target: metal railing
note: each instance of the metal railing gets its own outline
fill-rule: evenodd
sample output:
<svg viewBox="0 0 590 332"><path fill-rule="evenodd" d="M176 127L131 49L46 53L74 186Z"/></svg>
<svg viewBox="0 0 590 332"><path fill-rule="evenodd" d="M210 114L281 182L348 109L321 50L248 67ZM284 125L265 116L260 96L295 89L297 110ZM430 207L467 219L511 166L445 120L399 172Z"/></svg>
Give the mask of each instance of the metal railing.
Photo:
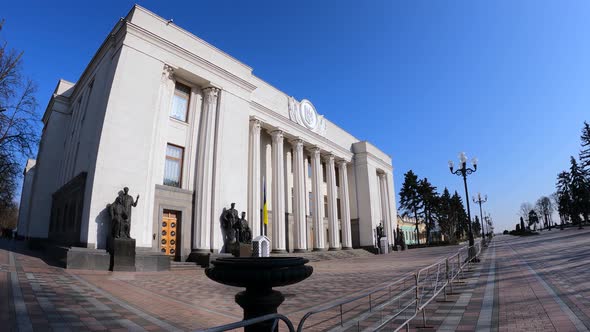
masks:
<svg viewBox="0 0 590 332"><path fill-rule="evenodd" d="M309 329L316 331L377 331L387 328L393 331L398 331L405 327L409 331L409 322L421 312L424 326L426 326L426 306L443 292L446 300L448 294L453 294L453 284L463 277L463 271L470 268L474 261L481 254L481 245L478 241L472 248L466 246L462 247L454 254L419 270L415 273L409 274L394 282L353 297L344 299L311 311L305 314L298 325L297 332ZM446 292L448 286L451 293ZM470 256L470 250L475 254ZM314 317L314 321L310 322L312 316Z"/></svg>
<svg viewBox="0 0 590 332"><path fill-rule="evenodd" d="M407 274L395 281L373 289L362 294L340 300L313 310L306 313L299 323L296 331L301 332L305 329L333 332L340 331L379 331L386 328L392 331L398 331L405 327L409 331L409 324L421 311L424 326L426 326L426 308L442 291L446 301L448 293L453 295L453 284L463 278L463 272L471 267L475 260L481 254L482 246L478 241L473 247L463 246L454 254L435 263L421 269L414 273ZM220 332L233 330L266 321L273 320L273 325L271 332L275 330L281 320L285 323L290 332L296 332L292 323L286 316L279 314L271 314L204 330L200 332ZM450 287L450 293L446 291Z"/></svg>
<svg viewBox="0 0 590 332"><path fill-rule="evenodd" d="M263 322L272 320L273 324L270 331L276 331L280 321L283 321L286 325L289 331L290 332L295 332L294 326L290 320L286 316L279 314L270 314L250 319L228 324L203 330L197 330L197 332L220 332L233 330L241 328Z"/></svg>

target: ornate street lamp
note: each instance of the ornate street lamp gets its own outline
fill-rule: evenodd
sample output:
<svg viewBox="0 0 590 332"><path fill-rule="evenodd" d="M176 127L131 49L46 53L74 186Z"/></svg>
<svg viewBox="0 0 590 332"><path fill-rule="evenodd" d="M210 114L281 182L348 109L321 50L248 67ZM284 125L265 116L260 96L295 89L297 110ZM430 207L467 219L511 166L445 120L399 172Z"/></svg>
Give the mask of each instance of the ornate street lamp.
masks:
<svg viewBox="0 0 590 332"><path fill-rule="evenodd" d="M477 195L477 199L476 197L473 197L473 201L475 204L479 204L480 212L480 219L481 227L482 241L485 241L484 224L484 222L482 210L482 203L486 203L487 201L487 196L486 194L483 198L479 192Z"/></svg>
<svg viewBox="0 0 590 332"><path fill-rule="evenodd" d="M467 155L463 151L459 155L460 164L460 168L454 171L454 165L452 161L449 161L449 166L451 173L460 176L462 176L464 181L465 195L467 207L468 219L468 229L469 245L470 247L474 246L474 238L472 230L470 210L468 190L467 183L467 175L474 173L477 169L477 158L473 158L472 162L473 166L473 169L467 167Z"/></svg>

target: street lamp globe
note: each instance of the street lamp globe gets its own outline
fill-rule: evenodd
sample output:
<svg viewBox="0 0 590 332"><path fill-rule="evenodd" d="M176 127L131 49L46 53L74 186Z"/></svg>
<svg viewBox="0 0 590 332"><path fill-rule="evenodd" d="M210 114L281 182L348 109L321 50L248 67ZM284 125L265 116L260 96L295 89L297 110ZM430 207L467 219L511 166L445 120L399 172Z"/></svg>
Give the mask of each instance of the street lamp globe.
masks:
<svg viewBox="0 0 590 332"><path fill-rule="evenodd" d="M460 162L463 164L465 164L466 163L468 159L465 153L466 152L460 152L459 157Z"/></svg>

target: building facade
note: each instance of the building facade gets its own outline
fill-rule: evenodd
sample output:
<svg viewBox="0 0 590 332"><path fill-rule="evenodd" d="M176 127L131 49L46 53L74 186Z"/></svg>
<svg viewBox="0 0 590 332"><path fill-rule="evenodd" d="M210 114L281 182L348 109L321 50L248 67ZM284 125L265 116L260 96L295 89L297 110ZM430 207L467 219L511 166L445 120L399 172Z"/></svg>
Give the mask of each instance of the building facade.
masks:
<svg viewBox="0 0 590 332"><path fill-rule="evenodd" d="M274 252L340 249L375 246L374 228L382 222L390 239L397 224L392 159L369 142L359 140L320 115L309 100L298 100L278 90L254 75L249 67L181 28L139 6L134 6L127 16L117 23L76 83L60 80L43 117L44 128L36 162L26 171L24 192L18 233L30 239L45 239L66 245L100 249L105 247L110 228L110 219L107 207L124 187L129 187L131 196L139 195L139 202L133 210L131 233L138 247L165 253L184 260L191 254L224 251L224 244L220 220L223 210L235 202L238 210L245 211L254 237L263 233L262 208L265 197L269 212L269 223L266 230Z"/></svg>

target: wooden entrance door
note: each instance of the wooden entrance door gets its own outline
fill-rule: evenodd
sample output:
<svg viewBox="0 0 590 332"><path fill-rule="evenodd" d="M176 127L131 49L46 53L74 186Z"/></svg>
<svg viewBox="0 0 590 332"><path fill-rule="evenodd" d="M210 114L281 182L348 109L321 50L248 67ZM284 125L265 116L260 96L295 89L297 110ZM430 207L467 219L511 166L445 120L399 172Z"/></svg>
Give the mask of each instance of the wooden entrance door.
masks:
<svg viewBox="0 0 590 332"><path fill-rule="evenodd" d="M177 240L178 232L179 212L170 210L164 210L161 225L161 252L167 255L173 256L177 256Z"/></svg>

